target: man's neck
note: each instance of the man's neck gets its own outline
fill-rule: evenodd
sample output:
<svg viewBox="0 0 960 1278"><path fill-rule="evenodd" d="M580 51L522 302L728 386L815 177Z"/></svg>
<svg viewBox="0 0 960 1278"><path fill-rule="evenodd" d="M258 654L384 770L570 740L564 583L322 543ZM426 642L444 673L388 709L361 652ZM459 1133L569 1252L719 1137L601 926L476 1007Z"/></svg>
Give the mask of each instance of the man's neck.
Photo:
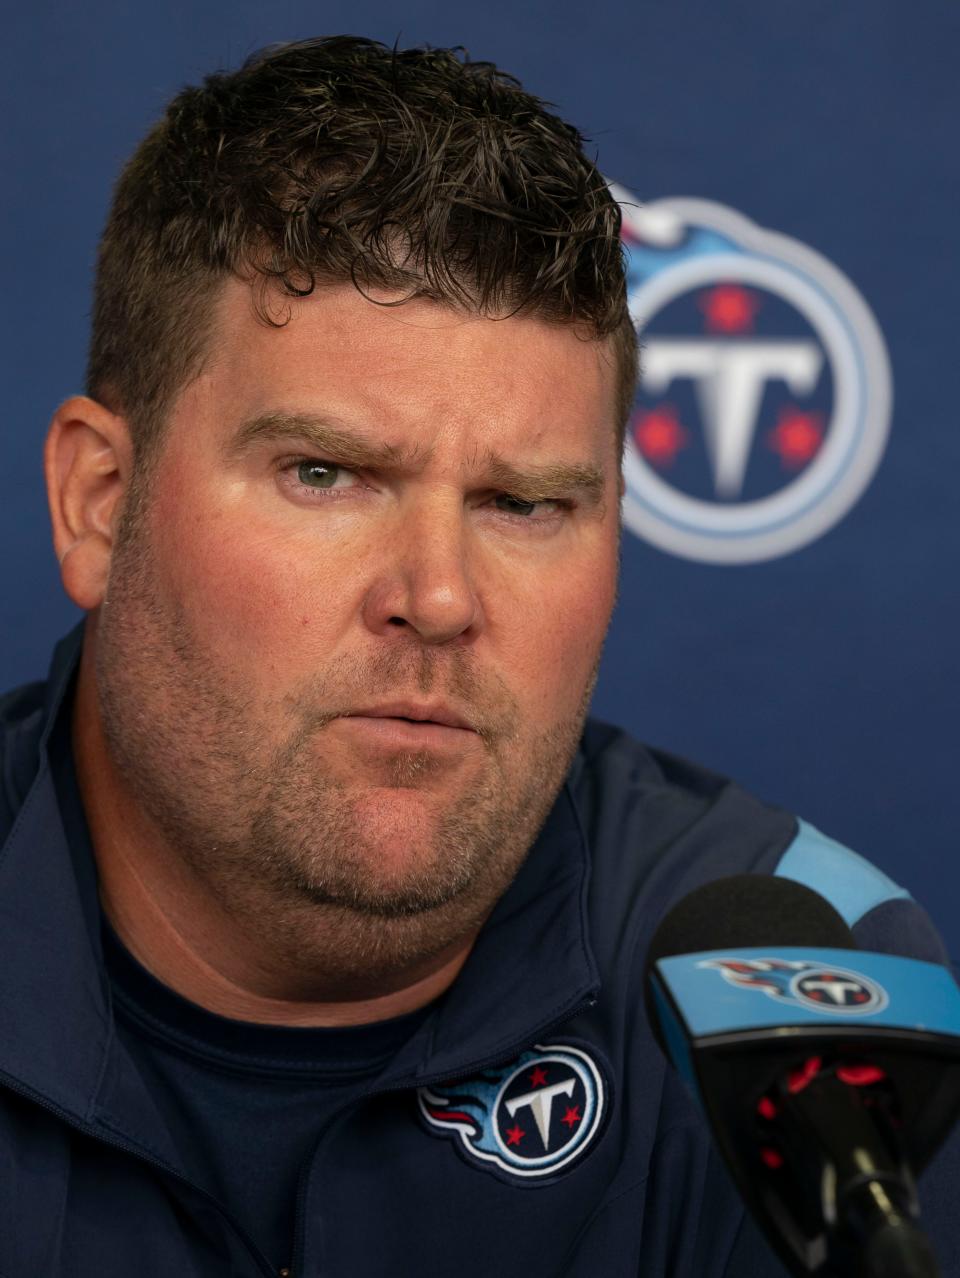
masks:
<svg viewBox="0 0 960 1278"><path fill-rule="evenodd" d="M365 997L313 998L300 980L287 998L259 991L241 977L235 979L231 970L236 965L215 946L199 947L183 932L144 882L129 866L122 870L114 859L99 857L102 906L115 932L128 950L155 977L187 999L219 1015L240 1021L291 1026L344 1026L364 1024L396 1017L417 1010L437 998L453 983L467 957L470 945L417 979L387 993Z"/></svg>

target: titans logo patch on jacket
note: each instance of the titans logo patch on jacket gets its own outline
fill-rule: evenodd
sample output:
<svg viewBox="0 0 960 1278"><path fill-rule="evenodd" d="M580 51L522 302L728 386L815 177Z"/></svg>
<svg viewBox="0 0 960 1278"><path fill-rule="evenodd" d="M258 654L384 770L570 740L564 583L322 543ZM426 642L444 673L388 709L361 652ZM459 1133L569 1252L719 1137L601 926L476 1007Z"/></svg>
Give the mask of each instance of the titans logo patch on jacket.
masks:
<svg viewBox="0 0 960 1278"><path fill-rule="evenodd" d="M491 1069L473 1078L418 1090L419 1110L430 1132L452 1138L468 1161L487 1170L505 1173L526 1183L567 1171L595 1143L609 1107L609 1089L597 1062L586 1050L567 1044L537 1045L506 1065Z"/></svg>

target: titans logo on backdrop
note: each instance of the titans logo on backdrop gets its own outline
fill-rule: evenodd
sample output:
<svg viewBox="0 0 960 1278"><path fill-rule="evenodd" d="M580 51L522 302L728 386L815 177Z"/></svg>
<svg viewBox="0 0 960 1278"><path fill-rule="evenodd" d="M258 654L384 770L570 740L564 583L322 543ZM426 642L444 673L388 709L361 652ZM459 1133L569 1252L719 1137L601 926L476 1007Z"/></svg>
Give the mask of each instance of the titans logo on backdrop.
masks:
<svg viewBox="0 0 960 1278"><path fill-rule="evenodd" d="M642 383L629 426L626 445L624 519L629 530L669 553L696 560L730 564L764 560L790 553L817 539L847 514L871 482L885 449L891 409L891 375L883 337L863 297L834 265L798 241L759 227L732 209L705 200L670 198L642 205L620 187L612 187L622 207L630 309L642 339Z"/></svg>

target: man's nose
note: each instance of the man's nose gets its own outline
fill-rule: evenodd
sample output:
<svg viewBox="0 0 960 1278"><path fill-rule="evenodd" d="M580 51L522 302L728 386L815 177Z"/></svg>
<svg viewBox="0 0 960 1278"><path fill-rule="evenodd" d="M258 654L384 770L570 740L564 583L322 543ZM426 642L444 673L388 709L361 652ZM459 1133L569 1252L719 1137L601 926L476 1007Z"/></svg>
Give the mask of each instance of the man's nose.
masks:
<svg viewBox="0 0 960 1278"><path fill-rule="evenodd" d="M426 643L436 645L475 637L482 625L482 610L472 571L470 534L461 496L450 493L432 500L408 504L384 532L373 582L364 599L364 620L371 631L385 636L406 628Z"/></svg>

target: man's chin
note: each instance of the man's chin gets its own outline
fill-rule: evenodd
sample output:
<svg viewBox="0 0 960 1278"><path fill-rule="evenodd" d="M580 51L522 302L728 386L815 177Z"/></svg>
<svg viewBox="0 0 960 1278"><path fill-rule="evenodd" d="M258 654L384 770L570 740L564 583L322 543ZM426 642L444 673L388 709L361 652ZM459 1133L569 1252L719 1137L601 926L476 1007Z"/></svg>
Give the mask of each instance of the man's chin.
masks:
<svg viewBox="0 0 960 1278"><path fill-rule="evenodd" d="M436 795L413 786L404 788L391 786L366 790L349 803L350 821L335 830L331 829L313 858L306 852L298 879L299 891L317 904L338 905L362 914L398 917L436 910L456 900L470 888L487 858L474 833L450 817L448 805L439 803Z"/></svg>
<svg viewBox="0 0 960 1278"><path fill-rule="evenodd" d="M356 827L370 842L383 849L385 865L389 865L393 856L402 858L418 846L431 846L440 839L454 812L463 801L460 794L450 794L429 786L419 784L412 777L407 784L366 787L352 798L349 804Z"/></svg>

